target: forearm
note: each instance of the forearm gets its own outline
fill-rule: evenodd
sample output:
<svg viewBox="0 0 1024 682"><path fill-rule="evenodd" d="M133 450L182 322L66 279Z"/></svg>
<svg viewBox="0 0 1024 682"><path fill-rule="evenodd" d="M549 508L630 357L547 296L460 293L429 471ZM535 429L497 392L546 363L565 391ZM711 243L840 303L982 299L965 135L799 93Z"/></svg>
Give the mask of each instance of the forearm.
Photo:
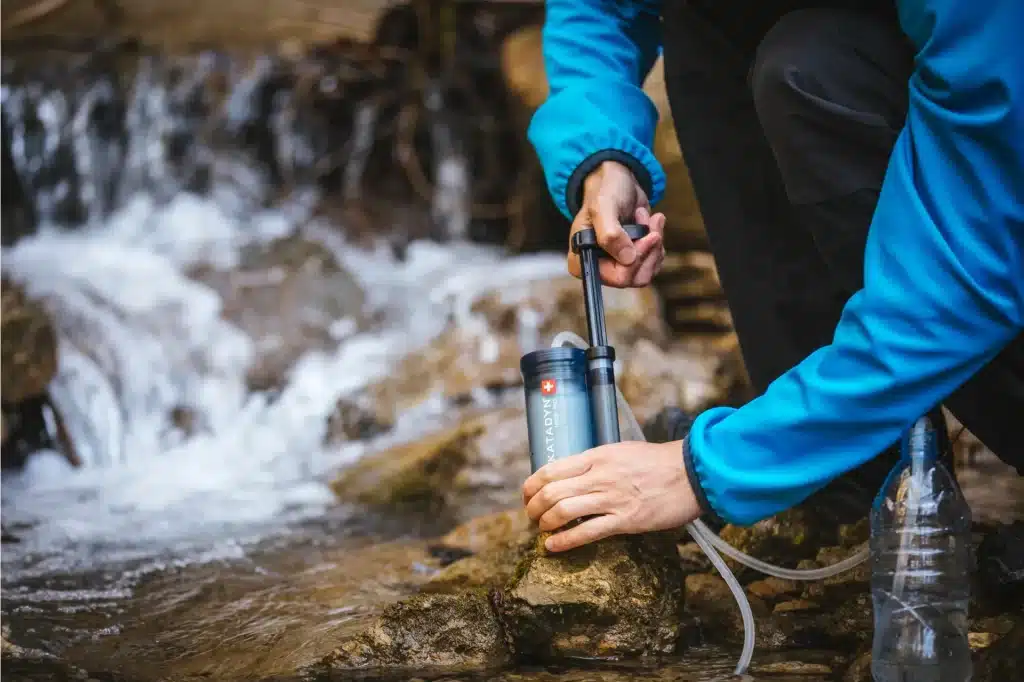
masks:
<svg viewBox="0 0 1024 682"><path fill-rule="evenodd" d="M659 113L642 89L642 83L657 58L660 45L660 2L617 2L613 0L548 0L543 35L543 48L549 88L548 100L535 113L527 135L540 157L551 196L562 213L571 218L579 207L581 179L603 160L617 160L630 167L654 204L663 195L665 175L651 151Z"/></svg>
<svg viewBox="0 0 1024 682"><path fill-rule="evenodd" d="M895 147L868 238L864 288L848 302L832 342L773 383L763 395L736 411L720 407L697 418L687 444L688 468L705 506L730 522L750 523L795 505L838 476L873 457L898 438L914 419L934 407L974 374L1024 328L1024 177L1024 61L1009 28L1023 14L1013 0L999 0L984 19L952 0L932 0L934 24L929 35L919 35L918 69L910 83L910 108L905 129Z"/></svg>

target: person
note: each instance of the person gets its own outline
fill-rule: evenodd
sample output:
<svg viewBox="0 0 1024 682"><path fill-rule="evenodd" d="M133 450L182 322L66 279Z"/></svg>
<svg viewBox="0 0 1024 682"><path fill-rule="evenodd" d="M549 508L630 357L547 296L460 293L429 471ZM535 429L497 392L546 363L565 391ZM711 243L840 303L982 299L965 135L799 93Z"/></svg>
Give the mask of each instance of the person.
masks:
<svg viewBox="0 0 1024 682"><path fill-rule="evenodd" d="M1019 43L1024 11L1021 0L866 0L855 2L696 0L660 3L601 0L548 0L542 40L550 94L532 118L528 134L541 160L552 199L577 229L592 225L611 259L600 264L603 282L617 288L650 284L664 255L665 216L652 209L663 193L666 178L651 150L658 112L639 86L661 52L674 123L757 397L739 407L713 406L667 443L626 442L599 447L547 465L524 481L524 505L542 530L558 531L545 540L549 551L563 551L612 535L675 528L699 516L745 526L802 503L864 515L893 462L893 445L918 416L945 408L1003 460L1024 471L1024 50ZM632 244L620 226L626 220L649 224L651 234ZM569 270L580 274L570 252Z"/></svg>

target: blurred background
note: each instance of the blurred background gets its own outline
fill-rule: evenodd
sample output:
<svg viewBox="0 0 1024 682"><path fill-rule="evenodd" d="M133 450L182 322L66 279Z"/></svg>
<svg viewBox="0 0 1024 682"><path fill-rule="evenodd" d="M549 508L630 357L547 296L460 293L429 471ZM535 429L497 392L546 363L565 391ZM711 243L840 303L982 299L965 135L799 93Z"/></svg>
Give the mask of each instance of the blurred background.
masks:
<svg viewBox="0 0 1024 682"><path fill-rule="evenodd" d="M568 222L555 210L524 132L547 91L541 49L542 2L505 0L273 0L5 0L2 9L2 455L4 653L12 647L103 670L118 666L145 680L171 661L183 671L219 670L259 677L315 657L319 640L356 625L445 560L416 544L393 550L395 538L429 538L479 516L515 507L528 462L518 358L564 329L585 332L580 283L564 273ZM644 86L661 113L655 147L667 173L667 262L653 289L605 292L620 385L642 421L670 404L693 411L748 400L749 388L668 111L659 62ZM1008 477L966 436L960 443L990 490ZM252 654L261 646L277 652L273 664ZM207 645L239 633L215 655ZM312 566L330 577L307 578Z"/></svg>

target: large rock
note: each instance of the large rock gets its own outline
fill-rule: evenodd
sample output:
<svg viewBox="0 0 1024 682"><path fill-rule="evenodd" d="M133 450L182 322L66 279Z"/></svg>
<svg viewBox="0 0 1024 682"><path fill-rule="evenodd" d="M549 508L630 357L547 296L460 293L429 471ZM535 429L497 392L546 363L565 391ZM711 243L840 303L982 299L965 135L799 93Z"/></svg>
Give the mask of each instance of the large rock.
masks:
<svg viewBox="0 0 1024 682"><path fill-rule="evenodd" d="M676 652L682 636L687 634L683 612L683 576L672 540L662 535L615 537L565 553L551 554L544 551L539 541L518 566L508 586L494 593L495 606L511 651L516 655L544 658L606 658L651 656Z"/></svg>

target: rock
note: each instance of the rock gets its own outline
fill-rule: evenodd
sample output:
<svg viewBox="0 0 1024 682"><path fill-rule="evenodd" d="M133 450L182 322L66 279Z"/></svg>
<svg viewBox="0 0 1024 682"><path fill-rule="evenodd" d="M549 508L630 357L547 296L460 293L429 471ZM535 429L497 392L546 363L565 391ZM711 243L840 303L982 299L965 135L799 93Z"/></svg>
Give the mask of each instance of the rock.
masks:
<svg viewBox="0 0 1024 682"><path fill-rule="evenodd" d="M853 649L870 641L873 630L871 599L866 593L838 605L824 604L804 599L780 603L775 608L772 621L785 638L786 646L790 648L818 648L842 650Z"/></svg>
<svg viewBox="0 0 1024 682"><path fill-rule="evenodd" d="M828 677L832 675L832 668L825 664L821 663L811 663L799 661L781 661L759 665L752 665L751 672L755 674L766 675L819 676Z"/></svg>
<svg viewBox="0 0 1024 682"><path fill-rule="evenodd" d="M485 320L490 328L501 334L514 335L520 331L524 311L528 311L541 338L548 341L560 331L571 331L586 338L586 320L580 280L566 275L554 278L537 280L512 287L497 288L481 296L471 304L470 311ZM667 340L667 331L661 320L660 302L657 294L649 288L619 289L605 287L603 294L607 329L610 341L617 347L629 346L641 338L660 342Z"/></svg>
<svg viewBox="0 0 1024 682"><path fill-rule="evenodd" d="M807 583L803 593L806 598L832 603L842 601L868 592L870 587L871 569L870 561L865 561L853 568L823 579ZM816 564L823 567L834 565L854 554L857 548L825 547L820 550L816 557Z"/></svg>
<svg viewBox="0 0 1024 682"><path fill-rule="evenodd" d="M516 565L534 538L530 522L523 509L519 508L492 514L475 519L454 529L430 547L432 551L459 551L468 555L446 567L423 588L430 591L449 591L468 588L495 588L503 586L511 577Z"/></svg>
<svg viewBox="0 0 1024 682"><path fill-rule="evenodd" d="M742 622L739 608L732 593L724 579L715 574L693 574L685 577L686 610L699 616L703 626L707 629L735 632L737 628L742 636ZM748 594L748 599L755 617L767 615L769 610L763 601L757 597Z"/></svg>
<svg viewBox="0 0 1024 682"><path fill-rule="evenodd" d="M388 668L390 672L403 669L444 668L446 672L502 666L510 659L486 592L479 591L454 594L426 594L418 595L389 606L374 625L342 645L308 671L324 677L359 668Z"/></svg>
<svg viewBox="0 0 1024 682"><path fill-rule="evenodd" d="M818 612L821 610L821 606L815 602L803 599L795 599L776 604L772 612L777 614L801 612L807 613Z"/></svg>
<svg viewBox="0 0 1024 682"><path fill-rule="evenodd" d="M687 349L677 345L664 350L648 340L640 340L623 355L623 369L617 381L623 394L641 425L647 423L666 407L678 407L690 414L698 414L723 397L726 389L718 383L718 371L721 359L713 354L696 352L693 348Z"/></svg>
<svg viewBox="0 0 1024 682"><path fill-rule="evenodd" d="M397 446L367 455L340 473L331 486L340 500L367 505L391 513L425 515L436 522L457 523L521 503L520 487L530 471L525 419L522 409L512 408L478 415L460 424Z"/></svg>
<svg viewBox="0 0 1024 682"><path fill-rule="evenodd" d="M283 384L287 373L298 358L310 350L332 348L339 336L347 334L362 323L364 296L356 280L341 267L329 249L310 236L299 233L264 244L255 244L243 248L238 266L225 270L205 265L193 269L190 275L217 291L223 299L223 315L253 338L256 344L256 358L249 372L249 383L256 390L273 389Z"/></svg>
<svg viewBox="0 0 1024 682"><path fill-rule="evenodd" d="M391 375L370 389L369 396L374 406L372 413L379 422L393 421L397 414L414 407L434 396L440 396L451 404L471 403L475 389L498 389L521 385L519 361L522 354L514 338L491 335L480 336L462 329L452 329L445 332L426 348L403 359Z"/></svg>
<svg viewBox="0 0 1024 682"><path fill-rule="evenodd" d="M696 542L689 542L678 546L678 551L682 567L686 573L706 573L713 570L713 566L707 556Z"/></svg>
<svg viewBox="0 0 1024 682"><path fill-rule="evenodd" d="M532 539L532 525L523 508L519 507L474 519L457 527L441 538L441 544L447 547L461 548L475 554L506 546L523 546Z"/></svg>
<svg viewBox="0 0 1024 682"><path fill-rule="evenodd" d="M871 651L866 651L855 658L853 662L848 668L843 678L843 682L872 682L871 664L872 658Z"/></svg>
<svg viewBox="0 0 1024 682"><path fill-rule="evenodd" d="M354 398L342 398L338 400L333 411L328 419L325 443L330 444L369 439L389 431L393 426L393 414L378 414L367 395L361 395Z"/></svg>
<svg viewBox="0 0 1024 682"><path fill-rule="evenodd" d="M978 577L977 583L981 586L983 595L990 601L1002 603L1024 603L1024 521L1019 521L1011 524L1000 525L984 537L977 549Z"/></svg>
<svg viewBox="0 0 1024 682"><path fill-rule="evenodd" d="M800 509L792 509L747 527L728 525L724 527L720 533L721 538L740 551L770 563L782 566L792 566L797 560L807 558L815 554L822 543L822 533L809 518L806 512ZM757 574L727 557L726 561L738 576L749 577Z"/></svg>
<svg viewBox="0 0 1024 682"><path fill-rule="evenodd" d="M975 658L974 682L1005 682L1024 679L1024 619L1020 619L1012 630L992 645L980 651ZM1018 619L1020 617L1018 603Z"/></svg>
<svg viewBox="0 0 1024 682"><path fill-rule="evenodd" d="M683 596L683 577L671 539L662 534L644 536L619 536L563 553L550 554L538 543L519 564L507 586L492 596L512 654L550 659L571 657L600 658L652 656L676 651L685 629L682 618Z"/></svg>
<svg viewBox="0 0 1024 682"><path fill-rule="evenodd" d="M41 303L30 298L21 286L4 277L0 281L0 364L3 368L0 384L0 393L5 404L13 405L31 398L42 397L58 368L58 341L56 331L48 313Z"/></svg>
<svg viewBox="0 0 1024 682"><path fill-rule="evenodd" d="M850 549L858 547L868 541L870 532L869 518L865 517L858 522L851 524L844 524L839 527L839 539L841 547Z"/></svg>
<svg viewBox="0 0 1024 682"><path fill-rule="evenodd" d="M795 581L783 579L776 577L770 576L764 579L752 582L746 587L746 591L751 595L770 603L776 602L787 596L793 596L801 592L801 585Z"/></svg>
<svg viewBox="0 0 1024 682"><path fill-rule="evenodd" d="M475 439L484 431L479 421L466 424L363 458L344 471L332 484L333 491L343 501L356 502L371 506L404 509L409 508L430 513L439 513L451 506L457 475L475 455L472 451Z"/></svg>

